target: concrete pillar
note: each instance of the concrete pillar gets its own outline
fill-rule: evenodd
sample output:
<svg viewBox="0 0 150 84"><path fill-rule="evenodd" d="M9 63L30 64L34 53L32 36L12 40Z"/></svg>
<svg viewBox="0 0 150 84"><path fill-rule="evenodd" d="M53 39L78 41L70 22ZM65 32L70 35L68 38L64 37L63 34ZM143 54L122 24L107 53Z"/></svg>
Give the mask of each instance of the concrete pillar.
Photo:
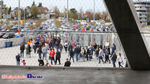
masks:
<svg viewBox="0 0 150 84"><path fill-rule="evenodd" d="M137 14L135 10L135 8L132 0L104 0L106 7L109 13L110 13L111 19L117 31L120 41L125 52L127 58L129 62L130 66L133 70L150 70L150 58L148 52L146 48L146 44L145 44L143 39L139 30L140 26L139 27L140 23L138 19Z"/></svg>

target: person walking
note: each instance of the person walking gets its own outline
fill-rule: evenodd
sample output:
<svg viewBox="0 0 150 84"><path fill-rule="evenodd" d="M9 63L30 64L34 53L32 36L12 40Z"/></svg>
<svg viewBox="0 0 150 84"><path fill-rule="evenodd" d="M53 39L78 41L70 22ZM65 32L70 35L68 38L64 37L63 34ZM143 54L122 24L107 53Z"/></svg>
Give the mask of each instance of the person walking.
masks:
<svg viewBox="0 0 150 84"><path fill-rule="evenodd" d="M98 48L96 48L95 53L95 60L98 60L99 51Z"/></svg>
<svg viewBox="0 0 150 84"><path fill-rule="evenodd" d="M122 68L124 67L120 64L123 63L123 59L121 55L121 53L119 53L119 55L117 59L119 65L119 69L121 66Z"/></svg>
<svg viewBox="0 0 150 84"><path fill-rule="evenodd" d="M113 65L113 67L116 67L115 63L117 58L117 56L115 52L114 52L112 56L112 60L111 58Z"/></svg>
<svg viewBox="0 0 150 84"><path fill-rule="evenodd" d="M62 45L61 43L59 49L60 49L60 53L62 53L63 46Z"/></svg>
<svg viewBox="0 0 150 84"><path fill-rule="evenodd" d="M99 65L101 62L100 61L101 59L104 64L103 58L103 54L104 55L103 51L100 47L99 49Z"/></svg>
<svg viewBox="0 0 150 84"><path fill-rule="evenodd" d="M109 52L108 49L106 49L105 56L105 63L109 61L110 64L109 56Z"/></svg>
<svg viewBox="0 0 150 84"><path fill-rule="evenodd" d="M57 50L56 55L56 65L57 63L57 59L59 62L59 66L61 64L60 60L61 56L61 52L60 54L59 50Z"/></svg>
<svg viewBox="0 0 150 84"><path fill-rule="evenodd" d="M75 55L76 59L77 62L78 60L78 56L79 52L78 54L79 50L77 46L76 47L74 50Z"/></svg>
<svg viewBox="0 0 150 84"><path fill-rule="evenodd" d="M45 56L45 60L47 60L47 48L44 44L42 50L43 56L43 61Z"/></svg>
<svg viewBox="0 0 150 84"><path fill-rule="evenodd" d="M68 53L68 58L70 54L70 48L72 51L73 48L71 44L69 42Z"/></svg>
<svg viewBox="0 0 150 84"><path fill-rule="evenodd" d="M28 44L26 48L26 56L28 59L28 56L31 57L30 55L31 49L30 45Z"/></svg>
<svg viewBox="0 0 150 84"><path fill-rule="evenodd" d="M67 51L68 45L67 40L64 45L64 47L66 52L67 54Z"/></svg>
<svg viewBox="0 0 150 84"><path fill-rule="evenodd" d="M53 48L50 52L50 57L51 55L50 59L51 57L51 65L53 65L53 61L52 63L53 60L56 66L56 63L54 59L55 53L54 49Z"/></svg>
<svg viewBox="0 0 150 84"><path fill-rule="evenodd" d="M20 54L19 52L17 56L16 54L16 60L17 66L20 66L20 61L21 59Z"/></svg>
<svg viewBox="0 0 150 84"><path fill-rule="evenodd" d="M114 43L111 48L112 48L112 50L111 57L115 51L115 48Z"/></svg>
<svg viewBox="0 0 150 84"><path fill-rule="evenodd" d="M68 61L71 61L71 57L74 63L74 51L73 53L72 49L70 49L70 60Z"/></svg>
<svg viewBox="0 0 150 84"><path fill-rule="evenodd" d="M88 47L88 51L87 51L89 55L89 61L91 61L92 57L92 50L90 46Z"/></svg>
<svg viewBox="0 0 150 84"><path fill-rule="evenodd" d="M94 52L97 48L97 44L95 42L94 47Z"/></svg>
<svg viewBox="0 0 150 84"><path fill-rule="evenodd" d="M71 44L74 49L75 46L75 42L73 40Z"/></svg>
<svg viewBox="0 0 150 84"><path fill-rule="evenodd" d="M39 44L39 43L36 39L34 46L33 45L34 51L35 54L37 49L37 48Z"/></svg>
<svg viewBox="0 0 150 84"><path fill-rule="evenodd" d="M83 48L82 47L81 53L83 60L83 62L85 62L86 50Z"/></svg>
<svg viewBox="0 0 150 84"><path fill-rule="evenodd" d="M42 51L41 47L39 47L37 51L39 57L41 57Z"/></svg>
<svg viewBox="0 0 150 84"><path fill-rule="evenodd" d="M21 44L20 49L20 53L22 58L24 58L24 54L25 46L24 44Z"/></svg>

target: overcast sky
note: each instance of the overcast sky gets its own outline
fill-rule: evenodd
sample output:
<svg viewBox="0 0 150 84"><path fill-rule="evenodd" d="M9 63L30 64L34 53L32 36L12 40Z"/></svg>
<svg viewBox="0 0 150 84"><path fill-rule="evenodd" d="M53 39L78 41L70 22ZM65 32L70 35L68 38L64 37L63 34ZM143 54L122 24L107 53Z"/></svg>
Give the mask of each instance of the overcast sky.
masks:
<svg viewBox="0 0 150 84"><path fill-rule="evenodd" d="M67 0L25 0L20 0L20 5L22 8L28 6L32 6L30 5L34 2L32 1L35 1L36 5L38 5L40 1L41 3L42 1L42 4L43 6L48 8L51 9L55 6L56 6L60 9L61 13L64 9L65 6L67 9ZM69 9L72 8L77 8L75 9L79 11L82 7L83 11L89 10L94 11L93 8L94 10L94 0L68 0L69 2ZM102 0L95 0L95 11L97 12L101 11L105 11L105 7ZM11 6L13 8L18 6L18 0L2 0L5 2L3 3L7 5L6 6L10 7Z"/></svg>
<svg viewBox="0 0 150 84"><path fill-rule="evenodd" d="M43 6L49 8L47 9L51 9L56 6L60 9L61 13L64 9L65 6L67 9L67 0L25 0L20 0L20 6L23 8L27 6L32 6L30 5L34 2L32 1L35 1L36 5L38 5L40 1L41 3L42 1L42 4ZM79 11L82 7L83 11L90 10L92 13L94 10L93 11L94 7L94 0L68 0L69 2L69 9L72 8L76 8L77 11ZM103 1L104 0L95 0L95 11L98 12L102 11L106 11ZM10 7L11 6L13 8L18 6L18 0L2 0L5 2L3 3L7 5L6 6ZM132 0L135 1L150 1L150 0Z"/></svg>

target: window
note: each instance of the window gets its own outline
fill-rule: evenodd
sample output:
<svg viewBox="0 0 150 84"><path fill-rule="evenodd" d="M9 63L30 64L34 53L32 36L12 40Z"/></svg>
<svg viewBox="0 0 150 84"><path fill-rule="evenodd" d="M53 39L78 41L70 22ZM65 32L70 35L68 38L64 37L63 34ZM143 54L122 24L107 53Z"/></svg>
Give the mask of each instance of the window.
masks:
<svg viewBox="0 0 150 84"><path fill-rule="evenodd" d="M38 11L41 12L41 10Z"/></svg>
<svg viewBox="0 0 150 84"><path fill-rule="evenodd" d="M47 10L44 11L47 12Z"/></svg>

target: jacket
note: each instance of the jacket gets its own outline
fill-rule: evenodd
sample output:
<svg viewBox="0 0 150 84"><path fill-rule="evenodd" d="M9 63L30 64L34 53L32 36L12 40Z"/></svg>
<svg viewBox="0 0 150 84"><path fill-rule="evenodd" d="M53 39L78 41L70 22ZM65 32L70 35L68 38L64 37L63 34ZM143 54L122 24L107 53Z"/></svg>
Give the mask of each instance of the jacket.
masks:
<svg viewBox="0 0 150 84"><path fill-rule="evenodd" d="M21 47L20 45L20 50L23 51L25 50L25 46L23 44Z"/></svg>
<svg viewBox="0 0 150 84"><path fill-rule="evenodd" d="M116 61L117 57L116 53L115 55L114 53L111 60L114 61Z"/></svg>
<svg viewBox="0 0 150 84"><path fill-rule="evenodd" d="M115 50L115 46L112 46L112 52L116 51Z"/></svg>
<svg viewBox="0 0 150 84"><path fill-rule="evenodd" d="M97 50L96 49L95 53L98 57L99 54L99 51Z"/></svg>
<svg viewBox="0 0 150 84"><path fill-rule="evenodd" d="M71 51L73 49L72 45L69 45L68 50L69 52L71 48Z"/></svg>
<svg viewBox="0 0 150 84"><path fill-rule="evenodd" d="M59 51L57 52L56 53L56 58L61 58L61 55Z"/></svg>
<svg viewBox="0 0 150 84"><path fill-rule="evenodd" d="M50 56L53 57L54 57L55 53L53 50L51 51L50 52Z"/></svg>
<svg viewBox="0 0 150 84"><path fill-rule="evenodd" d="M27 46L26 49L26 54L29 54L30 52L29 46Z"/></svg>
<svg viewBox="0 0 150 84"><path fill-rule="evenodd" d="M40 49L38 49L37 53L41 54L42 52L42 50Z"/></svg>
<svg viewBox="0 0 150 84"><path fill-rule="evenodd" d="M47 53L47 48L45 47L43 47L42 50L43 53Z"/></svg>
<svg viewBox="0 0 150 84"><path fill-rule="evenodd" d="M74 51L74 53L78 53L79 49L78 51L78 48L75 48Z"/></svg>
<svg viewBox="0 0 150 84"><path fill-rule="evenodd" d="M70 54L70 56L73 57L74 55L74 53L71 49Z"/></svg>
<svg viewBox="0 0 150 84"><path fill-rule="evenodd" d="M99 52L99 56L103 56L104 54L103 55L103 51L102 48Z"/></svg>

